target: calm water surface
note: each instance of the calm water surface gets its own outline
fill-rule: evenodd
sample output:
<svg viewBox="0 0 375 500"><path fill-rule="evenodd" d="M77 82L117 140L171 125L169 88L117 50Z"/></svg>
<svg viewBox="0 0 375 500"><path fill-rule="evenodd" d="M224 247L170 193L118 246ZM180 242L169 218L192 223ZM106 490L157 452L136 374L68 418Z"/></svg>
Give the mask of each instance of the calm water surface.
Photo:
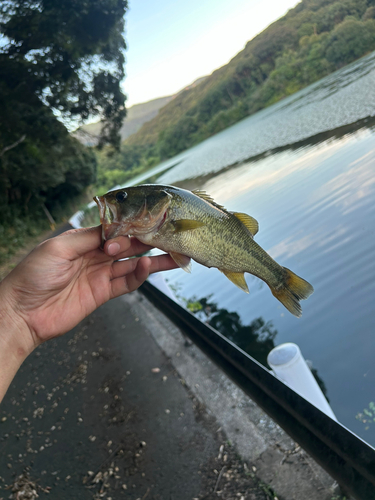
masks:
<svg viewBox="0 0 375 500"><path fill-rule="evenodd" d="M308 300L302 302L303 314L301 319L294 318L272 295L268 287L260 280L247 274L250 296L239 290L216 269L207 269L194 262L191 276L180 270L165 273L166 278L182 300L203 319L209 321L263 363L270 348L284 342L297 342L306 358L312 361L338 420L371 444L375 446L375 422L367 416L358 417L375 399L375 234L375 52L355 63L269 108L248 118L155 169L153 174L163 171L156 182L171 184L190 189L198 187L205 190L218 202L231 211L247 212L258 220L260 229L255 239L276 260L313 284L315 292Z"/></svg>

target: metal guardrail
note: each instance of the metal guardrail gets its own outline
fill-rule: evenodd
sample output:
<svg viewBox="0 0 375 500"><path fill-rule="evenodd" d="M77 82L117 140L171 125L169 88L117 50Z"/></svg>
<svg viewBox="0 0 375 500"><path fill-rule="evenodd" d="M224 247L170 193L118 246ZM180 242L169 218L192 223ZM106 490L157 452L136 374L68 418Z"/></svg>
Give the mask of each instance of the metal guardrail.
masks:
<svg viewBox="0 0 375 500"><path fill-rule="evenodd" d="M149 282L145 282L140 289L154 304L170 317L205 354L214 362L277 423L296 441L350 494L359 500L375 500L375 449L343 426L330 418L284 384L254 359L217 331L208 325L203 323L196 317L160 291Z"/></svg>

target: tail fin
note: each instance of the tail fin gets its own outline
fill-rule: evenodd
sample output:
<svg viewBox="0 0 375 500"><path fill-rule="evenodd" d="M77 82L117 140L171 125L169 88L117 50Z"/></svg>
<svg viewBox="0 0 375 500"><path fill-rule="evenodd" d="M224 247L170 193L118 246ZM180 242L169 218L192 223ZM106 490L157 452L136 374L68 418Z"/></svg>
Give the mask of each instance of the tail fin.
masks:
<svg viewBox="0 0 375 500"><path fill-rule="evenodd" d="M299 301L308 298L314 291L313 287L306 281L298 276L288 269L284 268L286 272L286 278L283 286L278 289L271 288L272 294L294 315L298 317L302 316L302 310Z"/></svg>

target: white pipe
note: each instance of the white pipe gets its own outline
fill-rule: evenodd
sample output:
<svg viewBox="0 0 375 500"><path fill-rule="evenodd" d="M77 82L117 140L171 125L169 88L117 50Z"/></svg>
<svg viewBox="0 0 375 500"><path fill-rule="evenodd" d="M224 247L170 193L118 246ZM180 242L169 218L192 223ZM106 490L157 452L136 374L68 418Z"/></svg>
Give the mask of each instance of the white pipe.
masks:
<svg viewBox="0 0 375 500"><path fill-rule="evenodd" d="M268 363L275 375L292 389L331 418L337 421L337 419L307 364L298 346L293 343L284 343L271 350L267 358Z"/></svg>

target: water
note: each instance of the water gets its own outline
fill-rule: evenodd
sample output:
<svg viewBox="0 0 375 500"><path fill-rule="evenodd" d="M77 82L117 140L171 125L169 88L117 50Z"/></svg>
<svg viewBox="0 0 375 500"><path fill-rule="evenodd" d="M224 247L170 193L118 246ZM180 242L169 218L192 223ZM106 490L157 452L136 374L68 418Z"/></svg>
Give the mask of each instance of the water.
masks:
<svg viewBox="0 0 375 500"><path fill-rule="evenodd" d="M313 284L315 292L308 300L302 302L303 314L301 319L295 318L274 298L265 283L250 275L245 275L251 292L247 296L218 271L193 263L193 273L189 275L180 270L165 273L165 277L189 308L233 339L265 365L266 355L274 345L291 341L299 345L305 358L311 360L338 420L371 444L375 446L375 422L363 410L373 411L368 405L375 400L375 260L375 52L277 104L250 117L158 167L151 175L159 175L156 182L171 184L190 189L198 188L206 190L215 200L229 210L249 213L259 221L260 229L256 241L276 260Z"/></svg>
<svg viewBox="0 0 375 500"><path fill-rule="evenodd" d="M229 210L248 213L258 220L260 229L255 239L273 258L313 284L315 292L308 300L302 302L303 314L301 319L294 318L272 295L268 287L260 280L247 274L250 296L239 290L216 269L208 269L194 262L191 276L178 269L164 274L168 282L192 311L221 331L265 365L268 351L282 342L297 342L306 359L311 360L316 374L339 421L371 444L375 445L375 383L375 236L375 52L284 100L248 118L159 166L147 175L134 179L133 184L145 181L150 175L154 182L171 184L190 189L201 188Z"/></svg>

